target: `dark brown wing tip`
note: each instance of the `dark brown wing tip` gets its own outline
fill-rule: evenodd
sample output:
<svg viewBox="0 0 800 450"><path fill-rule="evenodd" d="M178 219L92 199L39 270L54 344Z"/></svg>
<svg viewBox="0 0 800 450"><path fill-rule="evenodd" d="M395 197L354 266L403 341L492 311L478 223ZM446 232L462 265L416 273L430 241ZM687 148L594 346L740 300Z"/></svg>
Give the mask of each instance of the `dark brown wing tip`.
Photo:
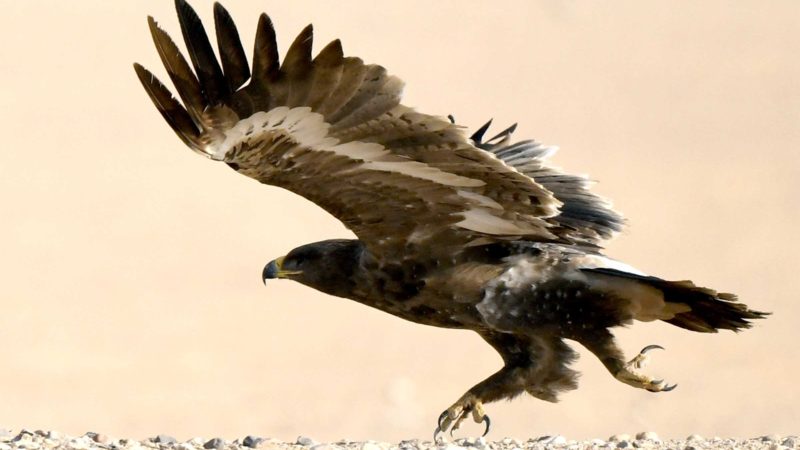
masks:
<svg viewBox="0 0 800 450"><path fill-rule="evenodd" d="M281 67L281 71L294 76L304 76L309 72L312 66L313 25L309 24L300 32L288 49Z"/></svg>
<svg viewBox="0 0 800 450"><path fill-rule="evenodd" d="M219 2L214 2L214 8L215 30L216 31L218 48L223 70L231 91L234 91L243 85L250 77L250 72L246 56L234 21L232 17L229 13Z"/></svg>
<svg viewBox="0 0 800 450"><path fill-rule="evenodd" d="M253 79L265 82L276 79L278 76L280 64L275 30L272 22L268 14L262 13L259 17L254 47L253 62Z"/></svg>
<svg viewBox="0 0 800 450"><path fill-rule="evenodd" d="M206 31L196 11L184 0L175 0L176 9L184 40L191 60L194 66L197 77L207 100L213 105L221 102L229 94L229 88L223 75L222 70L212 48Z"/></svg>
<svg viewBox="0 0 800 450"><path fill-rule="evenodd" d="M181 139L185 143L191 147L196 148L198 144L197 141L199 133L191 118L185 108L174 98L170 92L157 77L139 63L134 63L133 66L139 80L148 94L151 100L165 120Z"/></svg>
<svg viewBox="0 0 800 450"><path fill-rule="evenodd" d="M340 39L335 39L325 46L314 59L315 64L318 63L330 65L336 65L340 64L344 58L342 45Z"/></svg>

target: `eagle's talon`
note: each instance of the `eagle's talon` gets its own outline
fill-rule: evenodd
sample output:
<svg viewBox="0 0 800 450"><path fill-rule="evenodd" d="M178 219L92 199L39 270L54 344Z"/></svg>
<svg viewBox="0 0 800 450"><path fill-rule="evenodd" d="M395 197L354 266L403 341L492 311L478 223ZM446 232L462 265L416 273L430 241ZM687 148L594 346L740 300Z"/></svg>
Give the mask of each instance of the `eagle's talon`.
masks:
<svg viewBox="0 0 800 450"><path fill-rule="evenodd" d="M631 386L644 389L650 392L667 392L673 390L676 385L667 385L663 379L653 379L634 370L641 368L645 365L648 359L647 353L655 349L664 350L664 348L658 345L648 345L641 350L640 353L624 365L615 376L618 380Z"/></svg>
<svg viewBox="0 0 800 450"><path fill-rule="evenodd" d="M646 354L649 352L656 349L664 350L663 346L653 344L645 347L640 351L638 355L628 362L628 365L638 369L644 367L647 363L650 357Z"/></svg>
<svg viewBox="0 0 800 450"><path fill-rule="evenodd" d="M491 425L491 421L488 415L484 415L482 422L486 423L485 424L485 430L483 434L482 433L482 437L484 437L489 433Z"/></svg>
<svg viewBox="0 0 800 450"><path fill-rule="evenodd" d="M663 346L652 344L654 345L649 345L643 348L640 352L640 354L644 354L652 350L656 349L665 350Z"/></svg>
<svg viewBox="0 0 800 450"><path fill-rule="evenodd" d="M437 422L437 426L434 432L434 442L438 441L440 434L447 432L452 438L454 431L459 429L463 421L471 414L473 419L477 423L485 423L485 429L482 436L486 436L490 429L491 422L488 416L484 412L481 401L471 394L467 394L449 408L441 413Z"/></svg>

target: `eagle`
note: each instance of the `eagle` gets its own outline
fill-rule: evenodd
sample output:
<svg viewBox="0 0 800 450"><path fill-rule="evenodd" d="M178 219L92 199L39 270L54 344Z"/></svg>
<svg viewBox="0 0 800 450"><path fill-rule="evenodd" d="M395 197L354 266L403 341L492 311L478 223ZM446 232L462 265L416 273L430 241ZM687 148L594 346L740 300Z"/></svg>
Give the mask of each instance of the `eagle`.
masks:
<svg viewBox="0 0 800 450"><path fill-rule="evenodd" d="M200 19L186 0L174 1L190 63L163 29L149 16L149 31L179 100L146 68L134 63L135 73L158 111L182 141L195 152L262 183L287 189L317 204L351 230L358 239L334 239L302 245L265 265L262 279L290 279L332 296L349 299L416 323L439 327L473 330L501 355L504 364L497 372L470 388L439 416L434 436L457 429L466 418L491 428L484 404L525 394L554 403L561 392L577 388L577 373L568 367L577 356L564 340L576 341L594 354L617 381L652 392L667 392L676 386L639 371L651 350L663 348L650 344L632 359L626 358L611 333L614 327L659 320L698 333L745 329L768 313L751 310L733 295L698 286L689 281L670 281L648 274L603 255L602 244L621 230L625 222L606 200L590 191L587 178L566 173L547 162L555 148L530 140L512 141L513 126L486 140L491 121L470 135L451 118L423 113L401 103L403 82L381 66L345 55L337 39L312 56L313 26L304 27L280 60L273 23L265 13L259 17L251 65L248 61L232 17L220 3L213 5L218 58Z"/></svg>

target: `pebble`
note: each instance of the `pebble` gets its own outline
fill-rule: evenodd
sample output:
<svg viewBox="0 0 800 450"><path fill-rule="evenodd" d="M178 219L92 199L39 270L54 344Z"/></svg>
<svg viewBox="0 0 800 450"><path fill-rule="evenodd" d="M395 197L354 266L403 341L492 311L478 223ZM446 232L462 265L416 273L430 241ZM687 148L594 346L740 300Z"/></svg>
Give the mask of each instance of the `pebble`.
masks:
<svg viewBox="0 0 800 450"><path fill-rule="evenodd" d="M787 437L789 438L784 439L781 444L784 446L791 448L793 448L797 445L795 439L791 437Z"/></svg>
<svg viewBox="0 0 800 450"><path fill-rule="evenodd" d="M652 431L648 431L644 432L640 432L635 435L636 440L643 440L655 442L660 442L661 440L658 435L658 434Z"/></svg>
<svg viewBox="0 0 800 450"><path fill-rule="evenodd" d="M318 444L318 442L311 438L306 436L299 436L295 442L299 445L306 446L310 447Z"/></svg>
<svg viewBox="0 0 800 450"><path fill-rule="evenodd" d="M616 442L616 448L629 448L632 446L629 440L621 440Z"/></svg>
<svg viewBox="0 0 800 450"><path fill-rule="evenodd" d="M247 447L252 448L257 448L259 445L263 440L263 438L256 436L248 435L242 440L242 444Z"/></svg>
<svg viewBox="0 0 800 450"><path fill-rule="evenodd" d="M152 443L153 442L161 444L173 444L177 443L177 441L174 437L164 434L160 434L151 439Z"/></svg>
<svg viewBox="0 0 800 450"><path fill-rule="evenodd" d="M537 439L536 442L541 443L547 445L563 445L567 443L567 439L563 436L559 435L549 436L543 436Z"/></svg>
<svg viewBox="0 0 800 450"><path fill-rule="evenodd" d="M628 434L617 434L608 438L608 442L615 442L630 441L632 437Z"/></svg>
<svg viewBox="0 0 800 450"><path fill-rule="evenodd" d="M203 448L209 450L213 449L218 450L224 448L225 444L225 440L220 438L216 437L218 438L213 438L209 440L203 444Z"/></svg>

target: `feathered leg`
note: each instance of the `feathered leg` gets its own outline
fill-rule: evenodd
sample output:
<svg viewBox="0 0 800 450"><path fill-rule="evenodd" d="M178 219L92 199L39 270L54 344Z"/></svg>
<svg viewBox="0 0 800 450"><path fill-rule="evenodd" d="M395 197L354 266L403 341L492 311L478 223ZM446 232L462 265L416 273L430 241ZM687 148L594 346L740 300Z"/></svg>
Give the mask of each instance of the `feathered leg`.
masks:
<svg viewBox="0 0 800 450"><path fill-rule="evenodd" d="M558 391L576 388L576 373L565 366L575 359L575 353L559 338L551 336L526 336L492 332L480 335L500 353L504 361L504 367L466 392L462 397L440 415L434 436L435 440L440 433L456 430L465 419L471 416L476 423L484 423L486 428L484 434L488 433L491 423L483 408L483 404L503 399L510 399L526 391L540 399L555 402Z"/></svg>

